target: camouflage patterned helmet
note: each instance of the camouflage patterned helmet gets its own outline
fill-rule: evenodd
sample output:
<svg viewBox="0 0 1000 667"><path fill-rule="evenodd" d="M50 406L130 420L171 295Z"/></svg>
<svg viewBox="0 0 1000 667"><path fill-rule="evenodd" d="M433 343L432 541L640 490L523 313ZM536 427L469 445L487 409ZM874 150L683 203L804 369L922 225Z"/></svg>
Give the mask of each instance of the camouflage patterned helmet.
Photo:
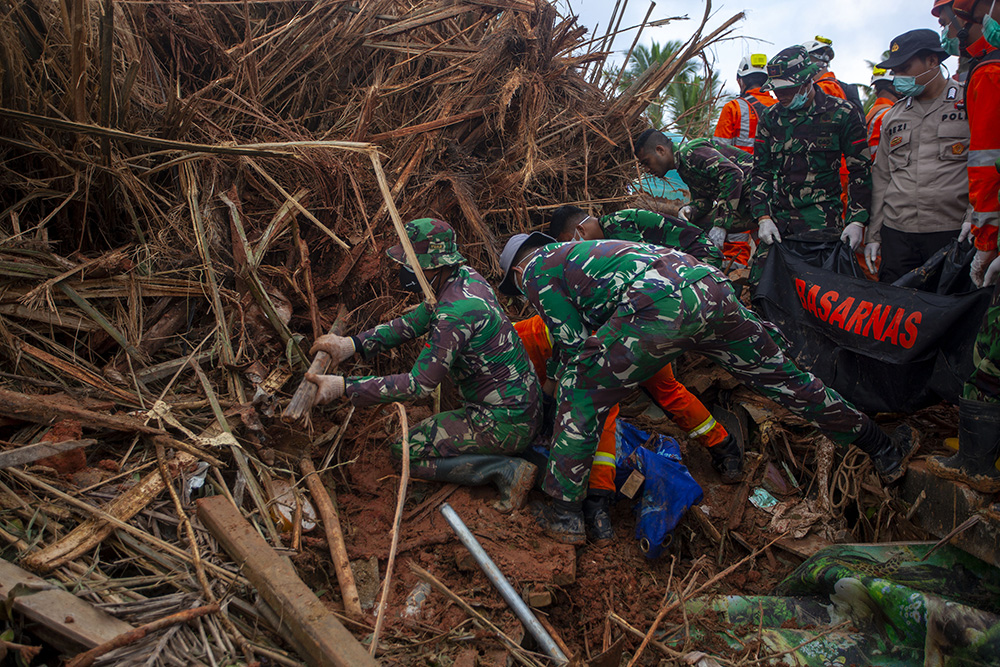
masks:
<svg viewBox="0 0 1000 667"><path fill-rule="evenodd" d="M768 80L761 90L765 92L784 88L797 87L810 82L819 69L803 46L798 45L781 50L767 65Z"/></svg>
<svg viewBox="0 0 1000 667"><path fill-rule="evenodd" d="M408 222L406 226L407 235L413 247L420 265L424 269L432 269L438 267L465 264L466 260L458 251L454 230L449 224L443 221L431 218L423 218ZM402 245L398 244L388 249L387 253L390 258L401 264L407 264L406 256Z"/></svg>

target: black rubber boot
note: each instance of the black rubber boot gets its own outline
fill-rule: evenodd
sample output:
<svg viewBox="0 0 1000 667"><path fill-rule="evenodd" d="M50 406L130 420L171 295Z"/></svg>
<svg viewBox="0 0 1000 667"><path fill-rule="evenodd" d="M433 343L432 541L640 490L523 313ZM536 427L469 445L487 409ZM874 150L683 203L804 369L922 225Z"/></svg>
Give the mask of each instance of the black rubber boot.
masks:
<svg viewBox="0 0 1000 667"><path fill-rule="evenodd" d="M423 460L424 468L413 475L421 478L454 483L469 486L479 486L489 483L495 484L501 498L492 506L503 514L523 507L529 492L532 488L538 469L535 465L521 458L496 455L485 455L465 454L453 457Z"/></svg>
<svg viewBox="0 0 1000 667"><path fill-rule="evenodd" d="M587 536L596 546L603 547L611 543L614 537L610 514L610 508L615 492L608 490L591 490L583 503L582 509Z"/></svg>
<svg viewBox="0 0 1000 667"><path fill-rule="evenodd" d="M1000 404L964 399L960 399L959 448L957 453L949 457L932 456L927 462L928 470L936 476L961 482L980 492L987 493L1000 492L1000 472L994 467L1000 451Z"/></svg>
<svg viewBox="0 0 1000 667"><path fill-rule="evenodd" d="M919 446L919 437L917 431L907 424L899 425L891 439L870 419L865 415L861 432L853 444L866 453L870 457L879 476L885 485L890 485L901 479L905 471L907 462Z"/></svg>
<svg viewBox="0 0 1000 667"><path fill-rule="evenodd" d="M529 505L529 509L535 517L537 522L549 536L563 543L573 545L584 545L586 540L583 511L582 513L583 502L575 502L553 499L550 505L537 500Z"/></svg>
<svg viewBox="0 0 1000 667"><path fill-rule="evenodd" d="M744 453L738 441L731 433L723 441L707 449L711 456L713 466L720 475L724 484L735 484L741 482L744 476Z"/></svg>

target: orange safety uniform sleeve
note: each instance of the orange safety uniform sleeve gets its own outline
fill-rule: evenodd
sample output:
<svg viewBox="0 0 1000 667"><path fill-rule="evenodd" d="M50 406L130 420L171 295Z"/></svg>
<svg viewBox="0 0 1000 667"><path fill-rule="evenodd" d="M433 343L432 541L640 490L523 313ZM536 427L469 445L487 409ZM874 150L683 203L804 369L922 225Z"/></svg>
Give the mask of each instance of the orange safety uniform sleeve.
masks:
<svg viewBox="0 0 1000 667"><path fill-rule="evenodd" d="M740 115L739 106L736 100L731 100L724 105L722 109L713 135L724 143L732 145L734 140L739 136L740 120Z"/></svg>
<svg viewBox="0 0 1000 667"><path fill-rule="evenodd" d="M996 168L996 161L1000 156L1000 124L997 111L1000 107L1000 62L986 62L975 69L969 82L966 102L970 133L970 146L967 165L969 184L969 197L973 210L973 233L976 249L998 251L998 224L1000 220L1000 203L997 198L1000 187L1000 175Z"/></svg>
<svg viewBox="0 0 1000 667"><path fill-rule="evenodd" d="M541 317L539 315L514 323L514 327L522 341L541 383L545 383L547 379L546 366L552 352L552 342L548 330Z"/></svg>
<svg viewBox="0 0 1000 667"><path fill-rule="evenodd" d="M606 419L592 465L589 481L589 489L596 490L615 491L616 463L616 422L620 407L616 405L611 408Z"/></svg>
<svg viewBox="0 0 1000 667"><path fill-rule="evenodd" d="M721 442L727 437L728 433L723 425L716 421L704 404L676 379L669 363L651 378L641 385L652 394L654 399L668 414L675 423L687 432L688 437L696 440L705 447L711 447Z"/></svg>
<svg viewBox="0 0 1000 667"><path fill-rule="evenodd" d="M842 99L847 99L847 95L837 80L832 72L826 72L815 82L824 93Z"/></svg>

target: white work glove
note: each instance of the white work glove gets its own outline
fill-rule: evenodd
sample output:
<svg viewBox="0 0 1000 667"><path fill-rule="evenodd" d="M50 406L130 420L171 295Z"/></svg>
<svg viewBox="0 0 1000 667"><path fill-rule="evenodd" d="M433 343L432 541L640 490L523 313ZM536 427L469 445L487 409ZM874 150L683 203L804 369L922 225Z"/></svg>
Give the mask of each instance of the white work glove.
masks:
<svg viewBox="0 0 1000 667"><path fill-rule="evenodd" d="M770 245L776 242L781 243L782 240L779 232L775 224L771 218L765 217L760 220L758 227L758 235L761 241L768 245Z"/></svg>
<svg viewBox="0 0 1000 667"><path fill-rule="evenodd" d="M848 244L851 247L852 251L856 250L863 240L865 232L865 227L862 223L856 222L852 222L844 229L840 238L841 242Z"/></svg>
<svg viewBox="0 0 1000 667"><path fill-rule="evenodd" d="M713 227L708 231L707 235L709 239L717 248L722 249L725 243L727 236L727 231L721 227Z"/></svg>
<svg viewBox="0 0 1000 667"><path fill-rule="evenodd" d="M998 255L997 250L982 251L984 250L977 250L970 267L970 276L974 284L978 287L984 287L984 278L988 268L993 268L991 267Z"/></svg>
<svg viewBox="0 0 1000 667"><path fill-rule="evenodd" d="M320 351L324 352L331 357L332 363L338 364L344 361L353 355L356 352L354 340L349 337L344 337L333 334L325 334L317 339L310 349L310 354L313 355Z"/></svg>
<svg viewBox="0 0 1000 667"><path fill-rule="evenodd" d="M872 274L876 274L876 269L875 262L879 254L880 246L880 242L871 242L866 245L864 252L865 262L869 270Z"/></svg>
<svg viewBox="0 0 1000 667"><path fill-rule="evenodd" d="M690 217L693 212L693 208L689 205L688 205L681 208L678 212L677 217L685 221L690 221Z"/></svg>
<svg viewBox="0 0 1000 667"><path fill-rule="evenodd" d="M962 243L970 237L972 228L972 221L967 221L962 224L960 235L958 237L958 243Z"/></svg>
<svg viewBox="0 0 1000 667"><path fill-rule="evenodd" d="M336 375L319 375L311 373L306 373L304 380L311 382L317 386L317 392L313 404L314 406L328 403L344 396L346 383L344 376Z"/></svg>
<svg viewBox="0 0 1000 667"><path fill-rule="evenodd" d="M1000 277L1000 257L996 257L990 264L986 271L983 283L984 288L985 287L997 284L998 277Z"/></svg>

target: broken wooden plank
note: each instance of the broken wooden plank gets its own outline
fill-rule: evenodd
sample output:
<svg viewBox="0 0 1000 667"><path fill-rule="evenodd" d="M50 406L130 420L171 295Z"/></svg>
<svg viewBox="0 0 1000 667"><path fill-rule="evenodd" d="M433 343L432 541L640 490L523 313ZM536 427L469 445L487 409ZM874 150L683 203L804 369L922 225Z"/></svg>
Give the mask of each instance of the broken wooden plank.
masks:
<svg viewBox="0 0 1000 667"><path fill-rule="evenodd" d="M61 442L40 442L35 444L20 446L0 441L0 445L15 447L15 449L0 452L0 469L31 463L47 457L96 444L97 440L87 439L69 440Z"/></svg>
<svg viewBox="0 0 1000 667"><path fill-rule="evenodd" d="M102 414L74 406L53 397L44 395L31 395L0 389L0 415L35 423L50 424L65 418L77 419L84 427L108 429L125 432L136 432L157 435L166 433L160 429L149 426L134 417Z"/></svg>
<svg viewBox="0 0 1000 667"><path fill-rule="evenodd" d="M291 423L308 416L311 410L317 390L316 385L303 379L282 415L282 419L287 423ZM332 360L325 352L320 351L315 356L309 368L309 372L315 374L324 374L329 370ZM342 335L347 321L348 313L346 307L342 304L335 321L329 330L330 334Z"/></svg>
<svg viewBox="0 0 1000 667"><path fill-rule="evenodd" d="M309 652L303 657L309 665L345 667L377 665L361 645L301 580L288 560L279 556L244 518L238 508L221 495L197 500L199 518L237 564L271 608L287 623L296 639Z"/></svg>
<svg viewBox="0 0 1000 667"><path fill-rule="evenodd" d="M92 518L81 523L70 533L58 541L26 557L23 562L29 568L37 572L48 572L74 559L98 545L111 535L116 526L105 520L98 518ZM130 519L143 509L166 488L167 481L162 479L160 472L156 470L145 477L137 484L111 502L106 509L106 513L124 522ZM198 459L184 451L179 451L174 459L168 462L167 469L175 476L183 469L192 466Z"/></svg>
<svg viewBox="0 0 1000 667"><path fill-rule="evenodd" d="M131 625L96 608L87 602L11 563L0 558L0 599L7 601L11 610L45 629L44 638L61 650L77 651L81 648L90 649L133 629Z"/></svg>

